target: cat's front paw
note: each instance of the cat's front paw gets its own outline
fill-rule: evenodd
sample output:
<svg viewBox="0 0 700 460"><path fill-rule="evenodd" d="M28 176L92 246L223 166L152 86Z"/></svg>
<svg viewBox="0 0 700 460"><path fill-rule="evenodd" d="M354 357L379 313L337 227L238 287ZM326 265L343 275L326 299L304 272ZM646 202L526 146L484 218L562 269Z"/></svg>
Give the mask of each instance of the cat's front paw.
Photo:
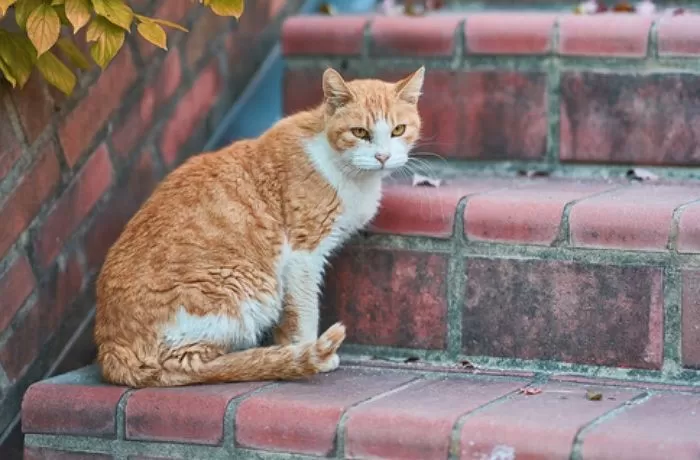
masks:
<svg viewBox="0 0 700 460"><path fill-rule="evenodd" d="M328 359L318 365L319 372L324 373L331 372L335 370L339 367L340 362L338 354L333 353Z"/></svg>

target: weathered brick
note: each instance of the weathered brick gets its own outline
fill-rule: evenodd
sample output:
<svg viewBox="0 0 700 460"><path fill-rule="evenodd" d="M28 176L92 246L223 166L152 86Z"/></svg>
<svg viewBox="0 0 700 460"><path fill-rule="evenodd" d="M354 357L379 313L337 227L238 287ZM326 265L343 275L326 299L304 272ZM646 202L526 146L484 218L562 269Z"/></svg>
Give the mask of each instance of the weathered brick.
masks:
<svg viewBox="0 0 700 460"><path fill-rule="evenodd" d="M700 56L700 34L696 31L700 30L700 15L680 15L682 16L664 17L658 21L657 30L658 36L657 43L659 56L666 57L696 57Z"/></svg>
<svg viewBox="0 0 700 460"><path fill-rule="evenodd" d="M689 74L630 74L566 72L562 75L561 87L560 156L563 161L645 164L688 165L700 165L700 77Z"/></svg>
<svg viewBox="0 0 700 460"><path fill-rule="evenodd" d="M498 189L507 185L511 182L497 179L484 180L476 179L449 181L439 187L414 187L410 184L403 182L388 183L384 189L378 213L369 226L369 230L376 233L384 233L402 235L427 236L441 238L449 238L453 232L457 205L463 197L472 194Z"/></svg>
<svg viewBox="0 0 700 460"><path fill-rule="evenodd" d="M41 263L46 266L56 257L65 242L71 235L75 229L90 211L111 184L113 176L112 167L107 150L103 144L96 151L84 166L68 189L61 196L46 219L38 233L37 238L34 244L35 254Z"/></svg>
<svg viewBox="0 0 700 460"><path fill-rule="evenodd" d="M534 72L530 73L503 71L476 71L463 73L458 93L462 107L451 116L456 117L461 114L463 127L459 150L454 156L466 158L490 160L507 159L535 160L543 158L545 154L548 127L546 85L546 76L542 73Z"/></svg>
<svg viewBox="0 0 700 460"><path fill-rule="evenodd" d="M571 386L560 384L549 384L541 387L542 393L532 396L520 394L500 404L487 408L467 418L461 430L461 441L460 458L516 458L549 459L569 459L574 439L580 429L597 418L618 407L636 396L639 392L621 389L605 389L603 399L599 401L586 400L586 390L578 386Z"/></svg>
<svg viewBox="0 0 700 460"><path fill-rule="evenodd" d="M700 399L696 396L677 394L657 394L641 404L630 407L623 412L595 426L583 439L582 454L583 458L626 460L650 460L663 458L676 459L692 459L700 457L700 439L697 434L697 428L700 423Z"/></svg>
<svg viewBox="0 0 700 460"><path fill-rule="evenodd" d="M24 433L89 436L113 438L116 436L116 408L119 401L126 391L126 388L99 384L58 384L48 382L33 384L25 394L22 405L22 427Z"/></svg>
<svg viewBox="0 0 700 460"><path fill-rule="evenodd" d="M677 251L684 253L700 253L700 203L690 205L683 210L679 220L679 224L677 242Z"/></svg>
<svg viewBox="0 0 700 460"><path fill-rule="evenodd" d="M498 13L478 14L467 17L464 33L466 42L465 49L465 54L483 54L494 55L505 54L509 55L532 54L545 54L551 52L553 27L557 15L542 13L526 14L520 13Z"/></svg>
<svg viewBox="0 0 700 460"><path fill-rule="evenodd" d="M165 126L160 146L164 161L169 166L173 166L177 160L179 150L190 138L198 124L204 119L215 102L222 84L216 60L202 71L193 84L191 89L182 97L176 108L174 113Z"/></svg>
<svg viewBox="0 0 700 460"><path fill-rule="evenodd" d="M46 83L39 73L34 72L24 87L10 92L14 105L17 110L28 143L33 143L36 139L49 124L54 112L54 102L50 96L46 88Z"/></svg>
<svg viewBox="0 0 700 460"><path fill-rule="evenodd" d="M339 257L333 260L325 282L322 321L326 327L337 321L341 321L347 326L348 342L369 345L381 345L414 348L445 349L446 345L447 289L447 255L432 253L370 249L357 246L346 249Z"/></svg>
<svg viewBox="0 0 700 460"><path fill-rule="evenodd" d="M10 195L0 209L0 221L4 222L0 227L0 256L4 255L34 218L46 200L55 188L60 178L59 164L56 155L56 146L52 143L47 143L42 150L39 158Z"/></svg>
<svg viewBox="0 0 700 460"><path fill-rule="evenodd" d="M330 455L334 448L337 425L342 415L348 408L361 401L393 389L409 381L413 377L404 375L388 373L374 373L358 370L339 370L329 374L322 374L303 382L289 382L282 386L252 396L241 403L236 412L235 423L235 435L237 444L246 447L268 450L326 456Z"/></svg>
<svg viewBox="0 0 700 460"><path fill-rule="evenodd" d="M45 340L50 336L52 330L47 323L48 316L46 313L47 305L43 302L36 300L27 307L29 311L17 325L14 331L0 349L0 362L11 382L16 382L25 372L28 366L33 362Z"/></svg>
<svg viewBox="0 0 700 460"><path fill-rule="evenodd" d="M660 369L663 352L663 269L656 267L613 266L586 264L563 261L521 260L471 258L466 260L467 288L463 313L463 353L470 355L482 355L526 359L553 359L572 363L653 369Z"/></svg>
<svg viewBox="0 0 700 460"><path fill-rule="evenodd" d="M333 17L311 16L296 16L288 19L284 22L282 30L282 51L285 56L302 55L360 55L363 44L363 31L369 19L362 17L353 17L343 16Z"/></svg>
<svg viewBox="0 0 700 460"><path fill-rule="evenodd" d="M682 277L682 335L682 359L685 366L696 368L700 368L700 271L692 270L684 270Z"/></svg>
<svg viewBox="0 0 700 460"><path fill-rule="evenodd" d="M586 183L554 181L528 183L521 186L479 195L469 199L465 210L464 221L465 234L470 240L508 242L545 245L551 245L558 236L564 208L567 203L613 188L613 185L598 183Z"/></svg>
<svg viewBox="0 0 700 460"><path fill-rule="evenodd" d="M197 62L203 58L207 48L218 35L223 32L233 19L229 17L219 16L208 11L200 17L186 36L186 40L184 46L185 65L189 68L194 67Z"/></svg>
<svg viewBox="0 0 700 460"><path fill-rule="evenodd" d="M91 228L87 231L84 244L88 266L91 272L99 269L109 248L117 239L126 224L154 189L158 180L158 175L155 170L150 151L143 151L139 160L131 170L124 184L119 184L113 189L111 198L104 208L94 221Z"/></svg>
<svg viewBox="0 0 700 460"><path fill-rule="evenodd" d="M36 282L27 258L21 255L0 278L0 332L4 331L10 323L12 319L34 288L35 288Z"/></svg>
<svg viewBox="0 0 700 460"><path fill-rule="evenodd" d="M349 458L393 458L412 459L447 458L453 427L458 417L519 388L524 383L511 381L463 380L426 381L413 385L389 395L361 405L351 410L346 420L345 455Z"/></svg>
<svg viewBox="0 0 700 460"><path fill-rule="evenodd" d="M5 92L0 89L0 181L5 178L17 160L20 158L22 151L20 143L11 124L8 111L5 109L3 100Z"/></svg>
<svg viewBox="0 0 700 460"><path fill-rule="evenodd" d="M50 448L29 447L25 447L24 452L24 460L110 460L114 458L110 455L98 454L94 453L76 452L72 452L49 449Z"/></svg>
<svg viewBox="0 0 700 460"><path fill-rule="evenodd" d="M218 445L223 441L224 431L224 416L230 401L264 385L264 383L247 383L165 389L142 389L130 396L126 408L126 439L153 441L169 441L196 444Z"/></svg>
<svg viewBox="0 0 700 460"><path fill-rule="evenodd" d="M292 114L300 111L312 109L323 101L322 78L323 71L319 69L286 69L284 76L283 87L283 110L286 115ZM352 72L337 70L341 73L344 79L349 80L355 79L358 76Z"/></svg>
<svg viewBox="0 0 700 460"><path fill-rule="evenodd" d="M643 58L647 56L649 32L653 20L652 16L614 14L616 15L570 15L559 17L560 53L566 55L577 56Z"/></svg>
<svg viewBox="0 0 700 460"><path fill-rule="evenodd" d="M59 137L68 164L73 167L92 142L95 136L105 124L114 110L118 108L122 102L123 98L137 76L129 47L124 47L117 55L112 63L101 75L95 84L89 88L87 96L82 100L76 108L67 115L59 129Z"/></svg>
<svg viewBox="0 0 700 460"><path fill-rule="evenodd" d="M370 31L372 39L371 54L377 56L411 56L430 57L451 56L455 47L455 32L458 26L464 19L457 15L446 15L444 16L416 17L406 16L378 16L371 22Z"/></svg>
<svg viewBox="0 0 700 460"><path fill-rule="evenodd" d="M622 188L616 191L581 201L573 206L570 215L571 244L578 247L611 248L634 250L662 251L667 250L674 209L683 204L700 198L700 188L689 186L665 186L643 185Z"/></svg>

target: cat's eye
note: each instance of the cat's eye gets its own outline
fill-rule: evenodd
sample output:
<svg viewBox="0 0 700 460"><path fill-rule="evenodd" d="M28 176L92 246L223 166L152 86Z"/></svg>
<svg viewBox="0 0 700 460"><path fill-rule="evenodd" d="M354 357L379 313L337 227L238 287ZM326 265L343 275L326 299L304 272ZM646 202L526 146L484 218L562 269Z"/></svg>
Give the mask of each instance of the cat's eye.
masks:
<svg viewBox="0 0 700 460"><path fill-rule="evenodd" d="M396 137L400 136L404 134L406 129L406 125L404 124L400 124L400 125L395 126L392 132L392 137Z"/></svg>
<svg viewBox="0 0 700 460"><path fill-rule="evenodd" d="M368 131L364 128L352 128L351 131L353 135L359 138L364 140L368 140L370 139L370 135Z"/></svg>

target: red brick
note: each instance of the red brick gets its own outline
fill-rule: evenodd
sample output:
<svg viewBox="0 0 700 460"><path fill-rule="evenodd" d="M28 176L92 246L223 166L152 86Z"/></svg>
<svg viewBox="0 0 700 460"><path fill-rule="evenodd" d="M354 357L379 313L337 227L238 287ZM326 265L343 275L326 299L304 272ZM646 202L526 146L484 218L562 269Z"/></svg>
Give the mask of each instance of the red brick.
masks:
<svg viewBox="0 0 700 460"><path fill-rule="evenodd" d="M179 150L189 139L197 126L206 116L218 97L222 82L216 61L203 70L199 75L190 90L182 97L173 114L166 124L162 137L160 146L164 161L169 166L174 166Z"/></svg>
<svg viewBox="0 0 700 460"><path fill-rule="evenodd" d="M546 76L542 73L511 72L505 71L476 71L463 73L457 95L462 105L454 115L461 114L463 128L459 149L455 156L464 158L490 160L509 159L535 160L545 158L548 127L546 85Z"/></svg>
<svg viewBox="0 0 700 460"><path fill-rule="evenodd" d="M0 278L0 332L4 331L10 323L15 314L19 309L37 284L26 256L20 256Z"/></svg>
<svg viewBox="0 0 700 460"><path fill-rule="evenodd" d="M283 110L286 115L292 114L304 110L312 109L323 101L322 78L323 71L319 69L305 69L301 70L293 69L285 69L283 85ZM341 71L342 75L344 79L349 80L355 79L357 75L347 71Z"/></svg>
<svg viewBox="0 0 700 460"><path fill-rule="evenodd" d="M171 51L166 57L163 63L160 71L157 75L155 83L152 86L156 93L156 105L158 106L165 103L176 91L180 85L182 80L182 67L180 55L177 51Z"/></svg>
<svg viewBox="0 0 700 460"><path fill-rule="evenodd" d="M82 290L83 286L83 271L78 259L78 252L74 252L67 257L66 263L58 264L54 281L45 285L41 294L52 303L50 311L53 318L51 323L57 325L66 310L70 305L78 296Z"/></svg>
<svg viewBox="0 0 700 460"><path fill-rule="evenodd" d="M330 455L334 448L337 426L343 413L352 406L362 401L393 389L409 381L411 376L389 373L373 373L356 370L348 371L340 370L327 374L322 374L303 382L291 382L277 388L257 394L243 401L236 412L236 423L235 434L237 444L246 447L268 450L326 456Z"/></svg>
<svg viewBox="0 0 700 460"><path fill-rule="evenodd" d="M564 161L607 163L670 165L700 165L700 109L700 77L689 74L632 74L566 72L562 75L561 86L560 158Z"/></svg>
<svg viewBox="0 0 700 460"><path fill-rule="evenodd" d="M222 17L207 11L197 20L192 28L186 36L184 47L185 64L188 68L192 68L204 55L207 48L228 25L233 19L229 17Z"/></svg>
<svg viewBox="0 0 700 460"><path fill-rule="evenodd" d="M223 441L224 431L224 416L230 401L262 386L261 382L183 388L157 389L142 389L130 396L126 408L126 439L153 441L168 441L198 444L219 445Z"/></svg>
<svg viewBox="0 0 700 460"><path fill-rule="evenodd" d="M412 348L445 349L447 340L447 256L443 254L373 249L357 246L348 248L333 260L324 285L322 322L325 328L340 320L347 326L348 334L347 342L368 345L379 345Z"/></svg>
<svg viewBox="0 0 700 460"><path fill-rule="evenodd" d="M683 210L679 222L679 227L677 241L677 248L679 252L686 253L700 253L700 204L690 205Z"/></svg>
<svg viewBox="0 0 700 460"><path fill-rule="evenodd" d="M683 364L689 367L700 368L700 271L692 270L686 270L683 272L682 303L682 354Z"/></svg>
<svg viewBox="0 0 700 460"><path fill-rule="evenodd" d="M155 91L150 88L146 88L139 104L134 105L127 115L121 126L114 131L111 137L111 143L114 153L125 159L131 154L136 146L143 141L145 136L151 127L155 105Z"/></svg>
<svg viewBox="0 0 700 460"><path fill-rule="evenodd" d="M277 15L281 13L286 3L286 0L268 0L268 15L269 19L274 19Z"/></svg>
<svg viewBox="0 0 700 460"><path fill-rule="evenodd" d="M170 0L161 2L152 17L169 20L179 24L185 26L185 18L187 14L193 7L192 3L188 0ZM141 37L137 35L136 40L141 57L146 61L157 51L162 52L159 48L153 45ZM172 28L166 28L168 48L173 48L172 44L178 41L185 33ZM212 14L208 9L204 14Z"/></svg>
<svg viewBox="0 0 700 460"><path fill-rule="evenodd" d="M116 436L116 410L119 400L127 390L122 387L94 384L67 384L39 383L31 386L24 396L22 407L22 428L24 433L89 436L113 438Z"/></svg>
<svg viewBox="0 0 700 460"><path fill-rule="evenodd" d="M428 57L451 56L455 47L455 29L462 23L463 18L457 15L446 15L444 16L416 17L406 16L378 16L372 21L370 30L372 38L371 54L378 56L415 56Z"/></svg>
<svg viewBox="0 0 700 460"><path fill-rule="evenodd" d="M549 245L553 243L558 235L564 209L567 203L614 188L604 184L551 181L529 183L513 188L475 196L467 202L464 218L465 235L471 240Z"/></svg>
<svg viewBox="0 0 700 460"><path fill-rule="evenodd" d="M662 186L644 185L627 187L616 191L581 201L573 206L570 215L571 242L576 247L613 248L631 250L662 251L667 250L674 209L683 204L700 198L700 188L689 186Z"/></svg>
<svg viewBox="0 0 700 460"><path fill-rule="evenodd" d="M696 395L666 394L657 394L644 403L628 408L623 412L593 428L583 439L582 453L584 458L592 458L604 460L651 460L665 458L677 460L694 459L700 457L700 439L697 434L700 423L700 398Z"/></svg>
<svg viewBox="0 0 700 460"><path fill-rule="evenodd" d="M465 272L467 283L463 314L462 346L464 354L525 359L554 360L572 363L647 369L659 369L662 363L663 349L663 268L656 267L613 266L549 260L487 259L474 257L466 260Z"/></svg>
<svg viewBox="0 0 700 460"><path fill-rule="evenodd" d="M39 73L35 72L24 87L10 92L11 97L18 112L21 123L29 144L33 143L36 139L50 123L54 110L54 102L47 91L46 84Z"/></svg>
<svg viewBox="0 0 700 460"><path fill-rule="evenodd" d="M99 215L95 219L93 224L86 234L84 244L88 266L91 272L99 269L109 248L117 239L129 219L134 215L141 205L156 187L158 176L155 170L150 151L143 151L139 160L130 172L128 178L123 186L113 189L111 198Z"/></svg>
<svg viewBox="0 0 700 460"><path fill-rule="evenodd" d="M304 55L358 55L362 52L364 28L369 20L364 17L340 16L336 17L310 16L294 16L285 21L282 28L282 51L285 56Z"/></svg>
<svg viewBox="0 0 700 460"><path fill-rule="evenodd" d="M3 100L3 93L0 89L0 106L4 110L0 110L0 181L5 178L15 163L20 157L22 153L21 145L15 133L10 121L9 114L4 108Z"/></svg>
<svg viewBox="0 0 700 460"><path fill-rule="evenodd" d="M465 54L485 54L492 55L505 54L509 55L530 54L546 54L550 52L552 47L552 35L556 16L552 14L495 13L491 14L480 14L467 17L465 27Z"/></svg>
<svg viewBox="0 0 700 460"><path fill-rule="evenodd" d="M657 29L658 33L657 43L659 56L670 57L696 57L700 55L700 35L698 32L700 29L700 15L680 15L682 16L667 17L661 18L658 23Z"/></svg>
<svg viewBox="0 0 700 460"><path fill-rule="evenodd" d="M15 382L24 375L29 365L34 361L41 347L53 331L48 323L47 306L44 302L36 301L28 307L29 311L23 319L18 324L12 334L0 349L0 362L11 382Z"/></svg>
<svg viewBox="0 0 700 460"><path fill-rule="evenodd" d="M633 58L642 58L647 57L649 32L653 21L653 17L641 15L616 15L570 15L559 18L560 52L564 55L604 57L610 56Z"/></svg>
<svg viewBox="0 0 700 460"><path fill-rule="evenodd" d="M24 460L110 460L114 458L109 455L91 453L62 451L45 448L31 447L25 447L24 452Z"/></svg>
<svg viewBox="0 0 700 460"><path fill-rule="evenodd" d="M607 412L620 406L640 393L632 391L619 389L605 389L602 401L591 401L586 398L586 389L578 386L570 386L558 384L549 384L541 387L542 393L533 396L520 394L503 403L485 409L467 418L461 430L461 458L516 458L541 459L569 459L574 439L581 428Z"/></svg>
<svg viewBox="0 0 700 460"><path fill-rule="evenodd" d="M101 75L95 84L89 88L87 96L83 99L75 109L68 114L59 129L59 137L67 162L71 167L75 165L85 151L92 143L95 136L105 124L113 112L119 108L127 91L135 80L137 76L136 70L132 61L132 57L128 47L124 47L110 65Z"/></svg>
<svg viewBox="0 0 700 460"><path fill-rule="evenodd" d="M345 454L347 458L396 458L420 460L434 458L447 458L453 426L460 416L523 386L523 382L475 380L458 380L429 381L422 382L352 409L346 422Z"/></svg>
<svg viewBox="0 0 700 460"><path fill-rule="evenodd" d="M0 221L4 222L0 227L0 256L4 255L34 218L46 200L55 188L60 178L59 164L56 155L56 146L52 143L48 143L43 148L39 158L10 195L0 209Z"/></svg>
<svg viewBox="0 0 700 460"><path fill-rule="evenodd" d="M111 184L113 176L112 166L110 162L108 153L103 143L96 151L84 166L68 189L61 196L41 227L34 245L36 256L45 267L58 255L64 243L94 206Z"/></svg>
<svg viewBox="0 0 700 460"><path fill-rule="evenodd" d="M452 236L457 205L464 196L496 189L506 186L509 182L497 179L487 180L476 179L447 182L436 188L428 187L414 187L404 182L389 183L385 186L378 214L371 223L369 228L372 232L402 235L427 236L441 238L448 238Z"/></svg>

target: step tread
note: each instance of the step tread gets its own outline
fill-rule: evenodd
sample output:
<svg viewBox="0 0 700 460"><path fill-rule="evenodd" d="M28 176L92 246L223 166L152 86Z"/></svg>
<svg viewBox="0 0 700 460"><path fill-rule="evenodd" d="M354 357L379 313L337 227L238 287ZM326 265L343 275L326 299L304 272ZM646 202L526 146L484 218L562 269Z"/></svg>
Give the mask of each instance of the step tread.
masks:
<svg viewBox="0 0 700 460"><path fill-rule="evenodd" d="M157 446L148 443L172 443L162 452L187 452L193 446L214 446L227 452L278 452L342 458L447 458L450 450L459 458L520 458L568 458L573 448L586 459L695 458L700 454L700 440L696 432L700 422L700 387L648 386L631 382L551 377L548 382L538 382L532 377L505 376L487 372L425 372L425 368L406 366L363 366L348 360L338 371L302 381L282 383L248 383L130 391L101 384L95 367L89 367L33 385L24 398L22 417L25 434L55 435L46 446L47 436L27 437L28 449L54 448L70 450L76 436L118 439L106 447L127 454L152 452ZM601 394L600 400L590 400L587 391ZM125 428L116 426L123 419ZM99 452L99 441L92 446Z"/></svg>

